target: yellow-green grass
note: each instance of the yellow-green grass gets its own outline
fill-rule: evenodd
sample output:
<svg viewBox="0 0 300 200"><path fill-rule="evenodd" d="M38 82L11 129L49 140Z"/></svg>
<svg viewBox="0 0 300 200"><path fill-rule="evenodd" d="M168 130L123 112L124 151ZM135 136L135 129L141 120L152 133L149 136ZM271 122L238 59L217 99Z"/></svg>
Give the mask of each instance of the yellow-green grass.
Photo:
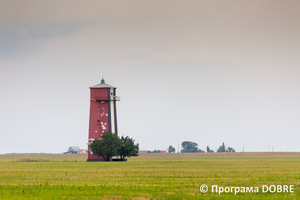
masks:
<svg viewBox="0 0 300 200"><path fill-rule="evenodd" d="M300 199L300 153L199 153L195 154L144 154L138 157L129 158L127 162L86 162L87 155L23 154L0 155L0 199L279 199ZM259 187L260 191L257 193L251 192L234 194L230 192L221 194L211 191L212 184L221 187ZM294 193L262 193L261 185L294 185ZM206 193L200 193L199 186L203 184L207 184L210 190Z"/></svg>

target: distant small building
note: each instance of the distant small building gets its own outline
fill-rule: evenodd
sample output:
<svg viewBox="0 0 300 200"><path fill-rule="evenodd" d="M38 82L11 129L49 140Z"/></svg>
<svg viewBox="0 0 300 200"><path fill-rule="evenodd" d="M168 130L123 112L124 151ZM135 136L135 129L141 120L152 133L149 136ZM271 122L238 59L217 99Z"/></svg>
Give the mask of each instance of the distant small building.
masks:
<svg viewBox="0 0 300 200"><path fill-rule="evenodd" d="M81 149L76 153L81 154L87 154L87 150L85 149Z"/></svg>
<svg viewBox="0 0 300 200"><path fill-rule="evenodd" d="M77 146L70 146L68 150L68 153L79 153L77 152L81 149Z"/></svg>

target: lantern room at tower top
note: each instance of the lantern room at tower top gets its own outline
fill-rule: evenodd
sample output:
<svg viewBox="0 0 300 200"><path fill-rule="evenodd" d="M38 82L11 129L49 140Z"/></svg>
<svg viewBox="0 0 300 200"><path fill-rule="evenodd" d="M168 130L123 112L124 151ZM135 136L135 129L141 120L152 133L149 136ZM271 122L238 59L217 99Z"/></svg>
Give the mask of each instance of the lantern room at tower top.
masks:
<svg viewBox="0 0 300 200"><path fill-rule="evenodd" d="M90 143L97 138L97 139L101 139L104 132L110 132L114 133L118 135L117 123L116 102L120 100L120 98L116 96L116 87L114 87L105 83L103 78L100 83L94 86L90 87L90 113L89 126L88 149L88 161L99 161L104 160L103 158L92 154L90 150Z"/></svg>

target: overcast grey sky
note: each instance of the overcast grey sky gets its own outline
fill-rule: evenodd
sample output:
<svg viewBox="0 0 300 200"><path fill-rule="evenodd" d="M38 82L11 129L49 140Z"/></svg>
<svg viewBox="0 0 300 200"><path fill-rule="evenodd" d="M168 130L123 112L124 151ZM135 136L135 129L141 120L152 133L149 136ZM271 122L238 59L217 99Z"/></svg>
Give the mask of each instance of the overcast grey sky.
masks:
<svg viewBox="0 0 300 200"><path fill-rule="evenodd" d="M166 149L170 144L176 147L183 141L195 141L202 150L208 145L215 150L223 142L239 151L269 151L274 147L275 151L300 151L300 65L300 1L256 0L247 1L231 0L219 1L187 0L153 0L149 1L127 0L104 1L100 0L88 1L75 0L69 1L54 0L50 1L28 0L0 0L0 153L23 152L47 152L52 153L65 151L73 144L87 149L89 110L89 87L99 83L103 75L107 83L116 87L121 100L117 105L119 134L133 137L140 145L140 149Z"/></svg>

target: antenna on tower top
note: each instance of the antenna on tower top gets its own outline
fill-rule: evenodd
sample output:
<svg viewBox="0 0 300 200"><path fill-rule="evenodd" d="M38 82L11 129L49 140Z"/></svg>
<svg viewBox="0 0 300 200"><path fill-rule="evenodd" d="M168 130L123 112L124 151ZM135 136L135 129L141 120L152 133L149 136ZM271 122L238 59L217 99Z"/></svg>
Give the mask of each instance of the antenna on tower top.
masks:
<svg viewBox="0 0 300 200"><path fill-rule="evenodd" d="M104 77L103 73L102 76L101 84L105 84L105 81L103 77Z"/></svg>

